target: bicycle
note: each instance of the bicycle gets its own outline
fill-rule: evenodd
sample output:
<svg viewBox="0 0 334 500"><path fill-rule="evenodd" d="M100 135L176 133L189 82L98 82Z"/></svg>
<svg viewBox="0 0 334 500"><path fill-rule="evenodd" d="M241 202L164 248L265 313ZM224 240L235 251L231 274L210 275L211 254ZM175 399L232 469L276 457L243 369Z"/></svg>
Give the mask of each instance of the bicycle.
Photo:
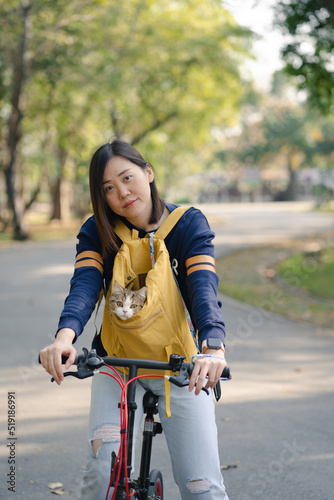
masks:
<svg viewBox="0 0 334 500"><path fill-rule="evenodd" d="M132 465L132 451L134 418L136 409L135 396L136 386L133 382L140 378L149 377L167 377L169 382L183 388L189 384L188 379L195 364L184 362L185 357L176 354L172 354L168 363L149 360L101 357L97 355L95 350L88 351L85 347L83 353L78 355L74 363L77 367L77 371L69 371L64 373L64 377L73 376L80 379L84 379L99 373L110 376L119 383L122 389L121 399L119 405L121 416L121 441L118 456L113 452L111 460L111 476L106 498L108 499L111 488L115 488L111 500L163 500L163 479L161 471L157 469L150 470L153 437L162 433L162 425L154 420L154 416L158 411L158 397L149 390L144 395L143 402L145 415L141 454L140 471L138 478L134 480L131 475ZM138 369L169 371L174 373L178 372L177 376L155 375L138 375ZM115 367L129 369L128 380L126 384ZM222 373L221 380L231 380L230 370L227 366ZM103 366L109 367L113 373L99 371ZM209 394L208 390L203 386L203 390ZM66 358L63 357L62 362L66 363Z"/></svg>

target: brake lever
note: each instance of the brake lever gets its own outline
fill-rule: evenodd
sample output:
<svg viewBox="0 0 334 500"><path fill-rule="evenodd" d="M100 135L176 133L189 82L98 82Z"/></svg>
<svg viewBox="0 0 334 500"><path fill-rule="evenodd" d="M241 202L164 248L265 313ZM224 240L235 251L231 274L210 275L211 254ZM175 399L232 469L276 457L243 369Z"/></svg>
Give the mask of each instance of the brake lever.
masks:
<svg viewBox="0 0 334 500"><path fill-rule="evenodd" d="M179 387L185 387L189 386L189 382L185 381L183 382L179 382L181 381L176 380L176 377L170 377L169 380L169 382L173 383L173 384L178 386ZM201 390L202 390L208 395L209 395L209 391L206 387L202 387Z"/></svg>
<svg viewBox="0 0 334 500"><path fill-rule="evenodd" d="M79 379L82 379L90 377L94 375L94 372L90 372L92 371L88 372L87 372L80 374L77 372L64 372L63 377L72 376ZM53 381L52 379L51 381Z"/></svg>
<svg viewBox="0 0 334 500"><path fill-rule="evenodd" d="M182 365L180 368L179 374L176 376L170 377L168 378L170 382L179 387L185 387L189 386L189 382L188 378L189 376L189 372L186 366ZM206 387L202 387L202 390L208 395L209 395L209 391Z"/></svg>
<svg viewBox="0 0 334 500"><path fill-rule="evenodd" d="M78 364L78 368L77 371L74 371L64 372L63 375L65 377L71 376L80 379L84 379L90 377L91 377L94 375L94 371L90 370L88 370L85 366L81 367ZM51 381L52 382L54 382L54 378L52 376Z"/></svg>
<svg viewBox="0 0 334 500"><path fill-rule="evenodd" d="M77 371L64 372L64 377L72 376L79 379L84 379L90 377L94 375L95 370L99 368L105 364L103 360L97 355L95 350L88 352L87 348L83 348L84 354L79 355L77 359ZM54 382L54 378L52 378L50 382Z"/></svg>

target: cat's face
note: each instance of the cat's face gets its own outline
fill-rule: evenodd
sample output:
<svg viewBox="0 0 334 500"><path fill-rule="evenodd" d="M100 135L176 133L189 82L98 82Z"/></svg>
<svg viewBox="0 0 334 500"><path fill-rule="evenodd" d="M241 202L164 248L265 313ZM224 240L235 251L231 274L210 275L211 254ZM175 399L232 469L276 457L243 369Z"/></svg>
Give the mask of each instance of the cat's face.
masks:
<svg viewBox="0 0 334 500"><path fill-rule="evenodd" d="M141 310L146 300L147 288L148 287L144 287L137 291L130 290L122 287L115 280L112 294L110 295L109 302L110 307L112 314L116 314L120 319L125 320L130 319L133 315Z"/></svg>

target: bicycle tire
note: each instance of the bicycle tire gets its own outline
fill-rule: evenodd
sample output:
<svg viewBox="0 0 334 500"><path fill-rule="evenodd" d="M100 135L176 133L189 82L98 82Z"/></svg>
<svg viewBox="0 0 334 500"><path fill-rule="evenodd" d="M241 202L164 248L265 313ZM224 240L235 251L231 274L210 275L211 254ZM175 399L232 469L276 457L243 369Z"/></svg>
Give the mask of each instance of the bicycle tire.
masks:
<svg viewBox="0 0 334 500"><path fill-rule="evenodd" d="M150 485L148 489L148 500L163 500L163 482L162 473L157 469L153 469L150 473L149 480L150 478Z"/></svg>

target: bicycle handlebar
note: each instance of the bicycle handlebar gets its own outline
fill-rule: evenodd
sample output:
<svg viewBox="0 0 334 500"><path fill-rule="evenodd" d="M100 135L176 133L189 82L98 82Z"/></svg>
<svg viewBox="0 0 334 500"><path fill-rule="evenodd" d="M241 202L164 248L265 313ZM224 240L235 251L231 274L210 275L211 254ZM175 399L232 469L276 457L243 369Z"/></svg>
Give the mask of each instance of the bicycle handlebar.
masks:
<svg viewBox="0 0 334 500"><path fill-rule="evenodd" d="M97 355L94 349L89 352L85 347L82 354L77 355L73 364L77 366L77 371L64 372L64 376L73 376L80 379L84 379L94 375L95 371L104 366L109 365L115 367L122 367L129 368L134 367L137 369L148 369L165 371L180 372L177 376L168 377L170 382L181 387L188 385L187 381L192 372L194 367L194 363L188 363L184 361L186 357L175 354L171 354L169 362L163 362L151 360L124 358L117 358L101 357ZM222 380L231 380L231 376L229 367L225 367L221 376ZM67 357L62 356L62 364L66 364Z"/></svg>

